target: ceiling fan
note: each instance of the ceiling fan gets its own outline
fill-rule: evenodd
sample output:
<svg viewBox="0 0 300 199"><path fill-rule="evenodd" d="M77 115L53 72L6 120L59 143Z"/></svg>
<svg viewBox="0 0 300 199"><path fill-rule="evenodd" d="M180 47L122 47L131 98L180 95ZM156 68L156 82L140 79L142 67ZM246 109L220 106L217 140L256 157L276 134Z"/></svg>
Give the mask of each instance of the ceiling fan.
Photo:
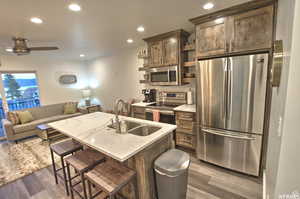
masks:
<svg viewBox="0 0 300 199"><path fill-rule="evenodd" d="M28 40L24 38L18 37L13 37L12 39L14 42L14 46L12 50L13 50L12 52L18 55L25 55L30 54L31 51L44 51L53 50L57 50L60 48L56 47L29 47L27 46L27 42Z"/></svg>

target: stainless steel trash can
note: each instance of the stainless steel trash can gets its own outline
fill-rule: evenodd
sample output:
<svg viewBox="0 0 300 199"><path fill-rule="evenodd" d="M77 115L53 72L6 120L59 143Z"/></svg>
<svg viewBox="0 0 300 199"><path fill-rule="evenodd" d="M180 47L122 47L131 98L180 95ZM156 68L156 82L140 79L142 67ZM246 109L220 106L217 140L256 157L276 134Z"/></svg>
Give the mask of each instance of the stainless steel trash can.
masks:
<svg viewBox="0 0 300 199"><path fill-rule="evenodd" d="M188 170L190 163L190 158L189 154L179 150L175 149L171 149L163 154L155 160L154 167L156 180L158 199L185 199L186 197L188 178Z"/></svg>

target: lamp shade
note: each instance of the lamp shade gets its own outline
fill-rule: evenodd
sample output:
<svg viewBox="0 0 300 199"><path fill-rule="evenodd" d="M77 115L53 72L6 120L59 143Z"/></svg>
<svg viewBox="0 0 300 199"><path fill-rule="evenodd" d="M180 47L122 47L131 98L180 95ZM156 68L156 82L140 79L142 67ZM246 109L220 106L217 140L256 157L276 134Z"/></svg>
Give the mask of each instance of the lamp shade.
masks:
<svg viewBox="0 0 300 199"><path fill-rule="evenodd" d="M84 98L89 98L91 95L91 90L89 89L84 89L83 91L82 89L82 94Z"/></svg>

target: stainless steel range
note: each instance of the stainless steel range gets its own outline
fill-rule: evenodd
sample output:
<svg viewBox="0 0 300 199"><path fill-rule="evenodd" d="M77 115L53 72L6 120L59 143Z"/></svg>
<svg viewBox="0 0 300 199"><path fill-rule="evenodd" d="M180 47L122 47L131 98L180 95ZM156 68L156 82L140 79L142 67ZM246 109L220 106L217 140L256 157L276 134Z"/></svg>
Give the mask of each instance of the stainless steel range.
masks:
<svg viewBox="0 0 300 199"><path fill-rule="evenodd" d="M159 118L159 122L174 124L175 124L175 115L173 110L174 108L183 104L186 104L187 100L187 97L185 92L172 92L160 91L158 94L157 102L151 105L147 106L146 111L146 119L152 121L153 119L153 112L158 111L159 111L160 116Z"/></svg>

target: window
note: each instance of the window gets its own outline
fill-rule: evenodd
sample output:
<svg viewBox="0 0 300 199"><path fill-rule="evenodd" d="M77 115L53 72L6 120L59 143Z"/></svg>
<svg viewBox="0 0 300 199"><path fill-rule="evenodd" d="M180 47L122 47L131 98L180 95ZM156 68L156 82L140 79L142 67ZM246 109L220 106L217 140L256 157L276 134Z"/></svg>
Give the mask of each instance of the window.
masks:
<svg viewBox="0 0 300 199"><path fill-rule="evenodd" d="M5 117L5 110L11 111L20 110L28 108L36 107L40 106L40 100L39 89L37 80L36 73L30 72L15 72L11 73L1 72L2 87L1 89L2 97L0 100L0 115L1 119ZM4 136L2 128L0 130L0 137Z"/></svg>

